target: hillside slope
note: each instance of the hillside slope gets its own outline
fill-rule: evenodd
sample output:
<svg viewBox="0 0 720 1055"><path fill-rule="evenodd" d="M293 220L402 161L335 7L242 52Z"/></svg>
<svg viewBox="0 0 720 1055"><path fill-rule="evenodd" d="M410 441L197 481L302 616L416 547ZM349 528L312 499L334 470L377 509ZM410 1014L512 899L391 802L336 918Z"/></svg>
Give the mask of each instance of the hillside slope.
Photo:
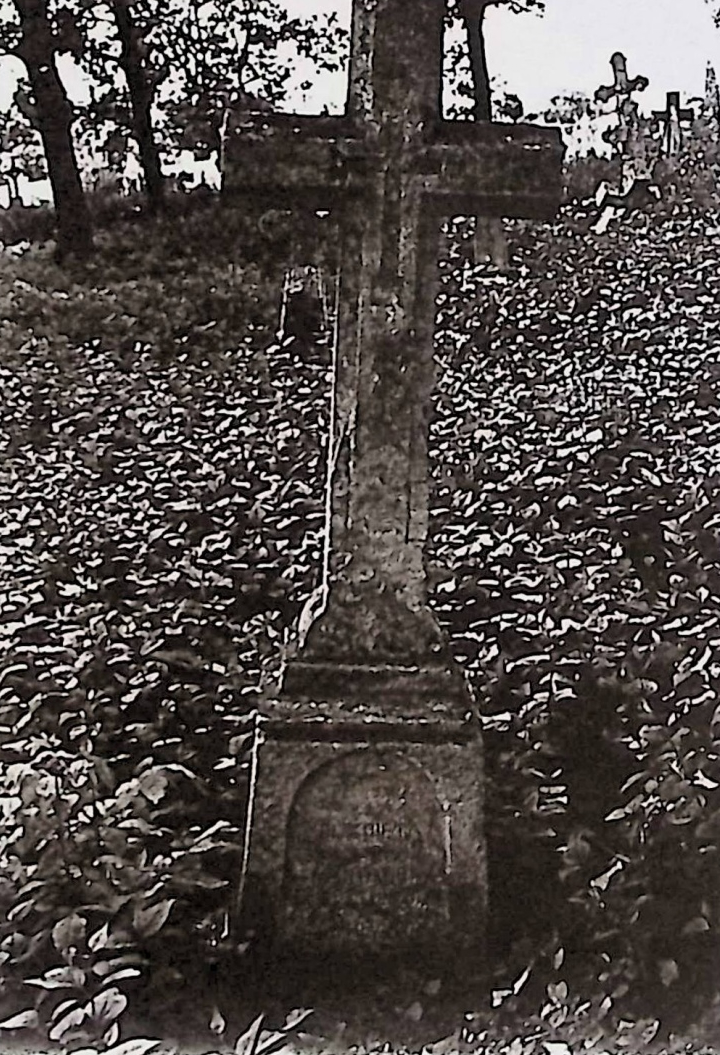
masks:
<svg viewBox="0 0 720 1055"><path fill-rule="evenodd" d="M489 811L498 830L535 820L581 902L600 876L605 900L623 887L627 860L644 869L645 847L670 824L676 873L682 894L669 900L660 949L647 929L653 963L682 960L684 982L704 963L693 942L716 932L714 853L720 816L717 694L720 686L720 473L719 214L680 201L632 216L601 237L589 232L590 216L579 204L567 206L553 225L510 224L511 268L503 275L470 263L470 227L458 222L446 242L437 336L438 383L431 429L433 604L473 682L481 713L510 730L518 747L501 778L518 771L519 800L509 793ZM254 293L257 275L226 258L195 268L189 255L165 265L160 253L125 276L101 267L85 280L62 276L39 251L0 265L2 419L0 485L0 726L52 735L69 748L88 742L126 768L148 756L189 767L208 788L243 779L231 738L241 731L262 675L277 673L289 628L317 581L322 547L324 452L329 410L329 348L289 341L267 345L249 315L265 300ZM627 895L614 919L617 931L638 918L638 892ZM590 850L580 833L590 825L600 836ZM672 943L689 926L682 959ZM227 804L237 822L237 796L228 792Z"/></svg>

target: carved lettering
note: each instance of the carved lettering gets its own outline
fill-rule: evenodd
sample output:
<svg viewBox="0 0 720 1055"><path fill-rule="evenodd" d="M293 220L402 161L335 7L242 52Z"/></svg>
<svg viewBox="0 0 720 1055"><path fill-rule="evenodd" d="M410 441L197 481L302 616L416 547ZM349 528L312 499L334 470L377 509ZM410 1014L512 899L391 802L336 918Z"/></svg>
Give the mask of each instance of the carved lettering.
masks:
<svg viewBox="0 0 720 1055"><path fill-rule="evenodd" d="M398 822L388 823L380 821L373 821L359 824L359 834L363 837L371 839L379 838L385 840L394 840L392 839L404 840L409 839L412 835L412 830L405 825Z"/></svg>

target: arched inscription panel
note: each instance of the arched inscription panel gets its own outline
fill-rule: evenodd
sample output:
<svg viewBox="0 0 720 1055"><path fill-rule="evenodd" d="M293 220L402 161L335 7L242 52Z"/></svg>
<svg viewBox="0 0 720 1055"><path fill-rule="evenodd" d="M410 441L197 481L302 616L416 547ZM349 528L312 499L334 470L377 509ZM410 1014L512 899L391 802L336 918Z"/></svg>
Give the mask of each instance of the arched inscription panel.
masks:
<svg viewBox="0 0 720 1055"><path fill-rule="evenodd" d="M308 778L298 791L289 816L284 884L284 933L288 941L319 952L342 949L380 953L428 944L448 930L445 882L446 841L444 816L431 782L418 768L397 754L365 750L354 752L321 767Z"/></svg>

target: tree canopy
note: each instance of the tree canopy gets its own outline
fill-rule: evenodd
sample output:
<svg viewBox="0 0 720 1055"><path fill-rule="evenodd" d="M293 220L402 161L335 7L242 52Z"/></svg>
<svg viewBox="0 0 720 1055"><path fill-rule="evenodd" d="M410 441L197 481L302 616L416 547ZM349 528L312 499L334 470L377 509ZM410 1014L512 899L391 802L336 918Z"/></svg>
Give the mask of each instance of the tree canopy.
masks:
<svg viewBox="0 0 720 1055"><path fill-rule="evenodd" d="M120 175L133 157L139 164L148 201L155 211L162 207L167 171L179 162L207 160L219 151L219 134L225 109L248 92L261 97L271 106L282 102L300 59L311 69L336 69L342 60L344 35L335 16L291 17L280 0L105 0L6 0L0 9L0 55L19 57L25 67L27 84L18 89L12 114L4 123L5 141L15 135L30 142L33 127L40 136L57 212L59 252L87 255L93 242L83 192L81 170L94 155L96 169L109 169ZM58 66L59 56L68 56L83 82L85 98L79 103L69 95Z"/></svg>

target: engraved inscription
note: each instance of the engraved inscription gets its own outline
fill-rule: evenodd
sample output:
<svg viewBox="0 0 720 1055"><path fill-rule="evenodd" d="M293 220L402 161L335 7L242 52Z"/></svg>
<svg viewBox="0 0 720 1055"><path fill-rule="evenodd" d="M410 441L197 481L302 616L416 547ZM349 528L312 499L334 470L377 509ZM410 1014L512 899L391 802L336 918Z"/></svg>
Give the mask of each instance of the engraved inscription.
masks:
<svg viewBox="0 0 720 1055"><path fill-rule="evenodd" d="M292 939L294 934L320 953L337 945L337 933L345 935L344 947L378 952L418 942L429 942L447 930L443 814L429 779L400 756L362 749L316 770L300 789L290 814L285 873L285 932Z"/></svg>

